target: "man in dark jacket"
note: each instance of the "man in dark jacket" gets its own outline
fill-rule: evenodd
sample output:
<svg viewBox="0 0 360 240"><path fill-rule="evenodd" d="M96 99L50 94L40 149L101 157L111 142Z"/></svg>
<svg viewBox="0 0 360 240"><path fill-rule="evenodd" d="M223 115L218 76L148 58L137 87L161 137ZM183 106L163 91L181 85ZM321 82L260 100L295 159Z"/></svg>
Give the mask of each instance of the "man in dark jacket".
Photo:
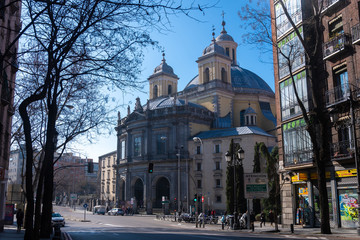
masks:
<svg viewBox="0 0 360 240"><path fill-rule="evenodd" d="M23 223L24 214L21 209L18 209L17 214L16 212L17 226L17 232L20 232L21 231L21 227Z"/></svg>

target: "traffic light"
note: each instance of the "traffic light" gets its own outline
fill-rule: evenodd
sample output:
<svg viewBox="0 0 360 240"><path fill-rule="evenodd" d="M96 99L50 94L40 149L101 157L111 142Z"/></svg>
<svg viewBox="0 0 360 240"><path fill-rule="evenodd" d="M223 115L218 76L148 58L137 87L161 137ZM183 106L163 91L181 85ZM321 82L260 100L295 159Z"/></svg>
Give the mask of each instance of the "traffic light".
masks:
<svg viewBox="0 0 360 240"><path fill-rule="evenodd" d="M204 196L202 196L201 199L202 202L204 202Z"/></svg>
<svg viewBox="0 0 360 240"><path fill-rule="evenodd" d="M174 198L174 206L175 210L174 210L176 213L177 205L177 198Z"/></svg>
<svg viewBox="0 0 360 240"><path fill-rule="evenodd" d="M194 202L197 202L197 197L198 199L197 194L194 194L194 200L193 198Z"/></svg>
<svg viewBox="0 0 360 240"><path fill-rule="evenodd" d="M153 163L149 163L148 170L149 173L153 173Z"/></svg>
<svg viewBox="0 0 360 240"><path fill-rule="evenodd" d="M93 171L94 167L93 162L88 162L88 173L93 173Z"/></svg>

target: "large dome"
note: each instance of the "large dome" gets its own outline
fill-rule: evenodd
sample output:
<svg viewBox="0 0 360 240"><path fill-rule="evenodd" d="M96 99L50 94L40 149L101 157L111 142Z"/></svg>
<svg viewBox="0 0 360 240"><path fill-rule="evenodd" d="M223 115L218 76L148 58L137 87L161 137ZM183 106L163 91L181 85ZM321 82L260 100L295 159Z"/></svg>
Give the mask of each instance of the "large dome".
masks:
<svg viewBox="0 0 360 240"><path fill-rule="evenodd" d="M260 90L268 92L274 95L273 91L265 81L257 75L251 71L240 67L238 66L231 66L231 81L232 87L237 88L247 89ZM196 76L188 83L184 90L188 90L197 86L200 84L198 75Z"/></svg>

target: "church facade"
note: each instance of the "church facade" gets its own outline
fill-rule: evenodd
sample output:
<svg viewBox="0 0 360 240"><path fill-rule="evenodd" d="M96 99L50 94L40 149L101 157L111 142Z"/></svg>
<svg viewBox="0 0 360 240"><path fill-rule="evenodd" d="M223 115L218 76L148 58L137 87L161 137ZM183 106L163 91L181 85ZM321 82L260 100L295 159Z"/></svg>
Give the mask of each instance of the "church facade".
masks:
<svg viewBox="0 0 360 240"><path fill-rule="evenodd" d="M226 207L226 198L225 189L227 164L224 157L232 139L245 150L245 158L243 164L245 172L252 172L252 168L254 156L254 145L258 142L263 142L269 147L276 146L275 131L276 124L275 111L275 94L265 81L254 73L237 65L237 44L225 29L225 22L223 21L223 28L219 36L215 38L214 33L210 45L205 48L197 61L199 74L191 79L182 91L178 90L179 77L175 74L173 68L167 64L164 53L162 62L154 69L154 73L148 78L149 84L149 99L143 106L138 97L133 111L128 108L127 116L118 118L117 130L117 160L114 166L116 170L116 204L120 206L122 202L131 201L138 208L144 208L148 213L152 213L154 208L162 208L163 204L169 202L170 208L185 211L190 211L195 193L203 196L203 208L224 211Z"/></svg>

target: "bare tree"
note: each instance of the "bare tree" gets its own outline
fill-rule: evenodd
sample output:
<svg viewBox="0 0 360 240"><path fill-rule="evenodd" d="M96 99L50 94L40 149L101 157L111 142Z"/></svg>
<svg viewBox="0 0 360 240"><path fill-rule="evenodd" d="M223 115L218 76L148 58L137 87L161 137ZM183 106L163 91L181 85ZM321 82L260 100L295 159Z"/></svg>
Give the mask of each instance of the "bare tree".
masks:
<svg viewBox="0 0 360 240"><path fill-rule="evenodd" d="M20 54L26 60L21 69L25 79L31 80L28 85L25 81L21 81L24 91L18 94L23 96L19 106L19 113L22 120L26 150L26 194L28 205L25 218L26 222L25 239L39 239L38 229L41 225L40 237L49 237L51 230L51 217L52 207L54 151L60 147L65 148L67 144L80 134L88 133L95 134L97 129L110 119L102 118L111 112L106 102L107 97L100 93L104 90L124 90L140 87L142 82L138 80L139 68L142 58L142 47L157 44L150 38L149 31L155 28L166 29L169 14L184 14L191 17L190 12L196 10L204 11L207 7L192 4L188 6L184 6L176 1L151 0L71 0L67 1L59 0L24 0L23 4L26 14L23 18L27 30L22 32L26 46ZM34 209L34 191L32 187L33 182L34 146L39 146L43 153L38 166L40 171L36 192L35 225L33 221ZM41 220L40 220L40 201L42 201ZM39 59L30 57L38 54Z"/></svg>
<svg viewBox="0 0 360 240"><path fill-rule="evenodd" d="M272 36L271 27L273 27L274 32L281 31L274 18L271 19L269 3L264 1L254 1L258 4L255 9L253 4L247 4L239 14L241 20L247 23L242 25L248 28L249 32L244 36L248 43L255 43L262 47L265 44L270 44L274 51L278 52L279 59L274 59L279 65L279 70L284 69L290 77L293 87L296 101L301 110L302 115L305 122L307 131L312 144L312 154L318 177L318 182L321 222L321 232L325 234L331 234L329 218L329 211L328 196L326 186L325 170L330 158L330 147L328 139L330 139L330 121L329 114L324 101L326 75L322 53L323 31L321 10L323 6L323 1L314 0L310 0L303 2L306 6L308 15L303 17L303 23L301 29L296 26L295 18L290 14L283 0L279 0L280 11L278 13L277 18L281 17L286 19L293 29L293 34L282 43L278 43L276 35ZM310 91L309 103L305 103L304 99L299 92L293 72L298 66L298 61L302 61L306 62L306 67L308 87ZM304 35L309 36L305 40Z"/></svg>

